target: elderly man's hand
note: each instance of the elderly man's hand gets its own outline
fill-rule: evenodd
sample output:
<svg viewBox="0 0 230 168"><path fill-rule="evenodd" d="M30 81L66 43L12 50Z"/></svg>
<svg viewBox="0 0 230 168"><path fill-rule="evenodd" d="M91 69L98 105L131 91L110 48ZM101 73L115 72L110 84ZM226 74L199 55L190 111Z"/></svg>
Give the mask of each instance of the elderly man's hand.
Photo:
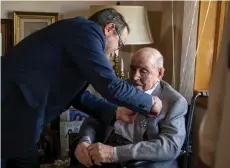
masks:
<svg viewBox="0 0 230 168"><path fill-rule="evenodd" d="M78 144L77 148L76 148L74 153L76 158L78 159L78 161L86 167L90 167L93 166L93 163L90 156L87 148L90 146L90 143L86 142L81 142L83 143Z"/></svg>
<svg viewBox="0 0 230 168"><path fill-rule="evenodd" d="M162 102L157 96L153 96L152 99L152 107L150 113L149 112L148 117L154 117L159 115L161 111L162 107Z"/></svg>
<svg viewBox="0 0 230 168"><path fill-rule="evenodd" d="M114 154L113 147L108 145L105 145L101 143L93 143L95 144L91 144L88 148L89 154L92 159L94 162L94 164L99 165L102 163L110 163L114 162Z"/></svg>
<svg viewBox="0 0 230 168"><path fill-rule="evenodd" d="M133 123L134 122L136 118L138 113L134 112L133 111L128 109L124 107L118 107L116 113L116 119L119 120L129 123Z"/></svg>

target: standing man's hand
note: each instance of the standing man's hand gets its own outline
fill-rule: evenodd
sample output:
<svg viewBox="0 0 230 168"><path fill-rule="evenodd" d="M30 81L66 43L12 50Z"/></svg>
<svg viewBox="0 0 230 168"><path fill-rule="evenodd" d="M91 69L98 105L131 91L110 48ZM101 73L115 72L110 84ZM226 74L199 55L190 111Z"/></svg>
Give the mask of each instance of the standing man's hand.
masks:
<svg viewBox="0 0 230 168"><path fill-rule="evenodd" d="M157 96L153 96L152 99L152 107L150 113L149 112L148 117L151 117L149 118L157 116L160 114L162 107L162 102Z"/></svg>
<svg viewBox="0 0 230 168"><path fill-rule="evenodd" d="M99 165L101 165L101 163L113 163L115 161L114 158L114 151L112 146L101 144L103 143L95 143L91 145L88 148L90 156L94 162L94 164Z"/></svg>
<svg viewBox="0 0 230 168"><path fill-rule="evenodd" d="M93 164L92 160L90 156L87 148L91 145L90 144L89 142L80 142L82 143L78 144L77 148L76 148L74 153L76 158L78 159L78 161L86 167L90 167L94 165Z"/></svg>
<svg viewBox="0 0 230 168"><path fill-rule="evenodd" d="M118 107L116 113L116 119L119 120L129 123L133 123L134 122L136 118L138 113L134 112L133 111L128 109L124 107Z"/></svg>

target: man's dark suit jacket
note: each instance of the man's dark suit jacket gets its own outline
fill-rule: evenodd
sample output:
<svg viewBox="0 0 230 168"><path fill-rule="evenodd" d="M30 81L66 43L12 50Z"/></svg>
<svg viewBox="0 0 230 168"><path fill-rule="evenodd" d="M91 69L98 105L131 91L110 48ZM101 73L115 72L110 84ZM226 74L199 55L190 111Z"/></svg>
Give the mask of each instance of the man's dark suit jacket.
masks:
<svg viewBox="0 0 230 168"><path fill-rule="evenodd" d="M2 157L10 157L27 156L36 152L36 143L39 138L42 126L49 122L72 105L80 110L85 111L92 116L109 125L114 120L116 107L113 105L114 110L108 110L104 114L100 107L106 108L110 106L102 105L98 105L105 103L104 100L96 98L88 92L84 92L89 83L104 97L111 102L127 107L146 116L150 110L152 105L152 100L151 96L129 85L128 83L117 78L109 62L104 55L105 41L102 29L95 23L81 17L62 20L36 32L30 35L24 39L13 48L5 55L1 57L1 67L2 73L1 82L2 88L1 99L2 111L1 115L2 123Z"/></svg>

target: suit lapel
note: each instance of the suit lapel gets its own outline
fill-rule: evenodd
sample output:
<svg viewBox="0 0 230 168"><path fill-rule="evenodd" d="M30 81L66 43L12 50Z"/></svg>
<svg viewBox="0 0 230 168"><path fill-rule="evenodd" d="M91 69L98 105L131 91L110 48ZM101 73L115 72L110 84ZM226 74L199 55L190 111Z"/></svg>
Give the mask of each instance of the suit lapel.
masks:
<svg viewBox="0 0 230 168"><path fill-rule="evenodd" d="M145 132L147 128L147 126L143 126L146 124L144 123L148 124L148 121L145 116L141 115L138 115L138 116L134 124L134 135L133 139L134 143L136 143L142 141L143 141L143 135ZM159 96L157 97L161 98L162 88L163 90L161 82L159 82L156 88L151 95L154 96Z"/></svg>

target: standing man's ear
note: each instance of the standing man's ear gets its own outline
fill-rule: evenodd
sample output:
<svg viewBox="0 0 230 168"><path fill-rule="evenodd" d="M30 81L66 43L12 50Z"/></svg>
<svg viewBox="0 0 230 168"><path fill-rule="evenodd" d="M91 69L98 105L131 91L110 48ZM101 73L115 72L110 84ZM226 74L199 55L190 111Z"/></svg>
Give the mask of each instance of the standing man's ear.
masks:
<svg viewBox="0 0 230 168"><path fill-rule="evenodd" d="M105 36L110 36L114 34L115 30L115 24L113 23L108 23L110 24L106 24L103 28L103 29Z"/></svg>

